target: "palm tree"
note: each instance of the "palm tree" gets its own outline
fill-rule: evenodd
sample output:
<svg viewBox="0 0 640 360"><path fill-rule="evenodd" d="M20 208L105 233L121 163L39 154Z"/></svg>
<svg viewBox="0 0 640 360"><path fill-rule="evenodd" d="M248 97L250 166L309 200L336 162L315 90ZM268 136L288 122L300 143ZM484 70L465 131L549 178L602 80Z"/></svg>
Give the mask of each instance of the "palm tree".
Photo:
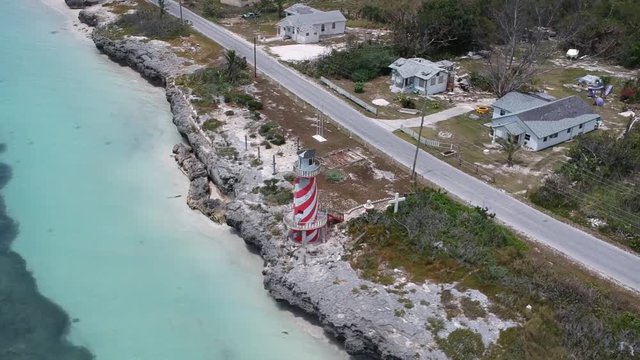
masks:
<svg viewBox="0 0 640 360"><path fill-rule="evenodd" d="M513 159L514 155L521 147L521 145L510 140L506 140L498 137L497 141L498 143L502 148L505 152L507 156L507 163L508 167L512 167L513 165Z"/></svg>
<svg viewBox="0 0 640 360"><path fill-rule="evenodd" d="M243 71L246 67L246 59L240 58L234 50L227 50L224 55L226 62L226 74L230 81L230 82L235 83L241 76Z"/></svg>

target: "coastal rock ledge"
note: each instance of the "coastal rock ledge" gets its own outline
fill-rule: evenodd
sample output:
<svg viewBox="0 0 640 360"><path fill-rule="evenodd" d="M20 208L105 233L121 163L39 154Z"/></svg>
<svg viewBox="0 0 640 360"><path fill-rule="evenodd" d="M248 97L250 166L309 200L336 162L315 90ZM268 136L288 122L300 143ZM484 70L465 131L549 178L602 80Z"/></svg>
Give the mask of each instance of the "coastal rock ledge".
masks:
<svg viewBox="0 0 640 360"><path fill-rule="evenodd" d="M280 220L285 209L280 206L264 206L260 195L251 190L263 183L263 174L255 168L218 154L224 145L215 133L202 131L199 127L199 119L189 101L190 89L174 85L173 79L176 74L190 72L193 68L186 59L181 59L156 41L131 37L117 40L105 38L99 28L93 32L93 39L98 49L119 63L130 66L153 84L165 86L167 99L170 104L174 123L189 145L177 145L174 149L176 160L190 180L188 205L199 209L204 202L216 209L225 204L206 202L211 199L207 187L210 179L228 200L225 210L226 223L235 229L245 242L258 248L264 260L264 286L274 298L298 308L316 318L328 334L343 342L347 353L354 355L364 355L378 359L447 359L447 355L438 348L437 339L446 337L460 327L472 329L480 335L485 346L496 341L501 331L518 324L511 321L503 321L490 311L491 304L485 295L475 290L458 290L454 284L413 284L403 279L402 273L398 271L398 281L393 285L385 286L361 279L356 271L343 258L349 239L338 231L333 231L328 242L302 250L284 240L285 228ZM468 318L462 313L449 317L440 297L445 293L454 303L465 297L478 304L488 314L482 318ZM438 319L442 324L436 330L426 327L427 319ZM276 180L283 181L282 175L275 175Z"/></svg>
<svg viewBox="0 0 640 360"><path fill-rule="evenodd" d="M64 0L67 5L67 6L73 9L81 9L89 6L93 6L98 4L104 1L105 0Z"/></svg>

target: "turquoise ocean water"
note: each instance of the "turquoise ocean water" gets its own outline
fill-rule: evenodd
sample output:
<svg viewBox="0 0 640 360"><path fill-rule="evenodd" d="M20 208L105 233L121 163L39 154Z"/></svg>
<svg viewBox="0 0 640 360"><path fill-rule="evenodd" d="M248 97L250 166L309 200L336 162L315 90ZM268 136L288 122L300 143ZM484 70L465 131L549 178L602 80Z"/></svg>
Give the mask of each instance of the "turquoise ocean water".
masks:
<svg viewBox="0 0 640 360"><path fill-rule="evenodd" d="M74 318L68 338L74 344L86 347L100 360L345 359L343 352L327 342L321 330L277 307L262 288L261 259L247 250L242 241L225 227L216 225L187 208L184 197L188 184L170 157L172 145L179 142L162 89L153 88L133 72L114 64L96 52L92 44L78 35L66 17L38 0L3 1L0 16L0 139L7 149L0 156L0 161L11 165L13 177L2 191L8 214L19 223L19 232L12 248L24 258L42 293Z"/></svg>

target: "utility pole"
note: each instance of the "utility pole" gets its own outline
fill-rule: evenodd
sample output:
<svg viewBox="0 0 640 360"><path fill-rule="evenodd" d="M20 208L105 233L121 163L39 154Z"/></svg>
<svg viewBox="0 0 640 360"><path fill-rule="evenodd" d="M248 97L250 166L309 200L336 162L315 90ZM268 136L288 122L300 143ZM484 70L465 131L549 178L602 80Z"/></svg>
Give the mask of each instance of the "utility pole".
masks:
<svg viewBox="0 0 640 360"><path fill-rule="evenodd" d="M179 0L179 5L180 19L182 24L184 24L182 8L182 0Z"/></svg>
<svg viewBox="0 0 640 360"><path fill-rule="evenodd" d="M257 41L255 36L253 40L254 44L253 50L254 56L254 78L257 78Z"/></svg>
<svg viewBox="0 0 640 360"><path fill-rule="evenodd" d="M412 181L415 183L416 179L416 171L415 171L417 160L419 149L421 142L421 134L423 129L424 121L426 106L427 102L425 102L424 106L423 106L421 118L420 128L417 141L416 148L413 161L411 176Z"/></svg>

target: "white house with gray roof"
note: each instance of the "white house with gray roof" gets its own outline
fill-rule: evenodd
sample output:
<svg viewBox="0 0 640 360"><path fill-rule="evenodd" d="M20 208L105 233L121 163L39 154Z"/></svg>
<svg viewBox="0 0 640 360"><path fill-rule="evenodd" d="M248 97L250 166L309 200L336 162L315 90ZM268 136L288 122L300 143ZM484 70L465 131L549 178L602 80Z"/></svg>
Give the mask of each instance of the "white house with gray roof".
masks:
<svg viewBox="0 0 640 360"><path fill-rule="evenodd" d="M323 11L301 4L295 4L285 10L286 17L277 24L278 36L287 39L289 38L301 44L320 42L320 38L344 34L346 26L346 19L342 13L338 10L328 11Z"/></svg>
<svg viewBox="0 0 640 360"><path fill-rule="evenodd" d="M492 136L494 140L498 137L521 145L525 148L537 151L550 147L571 139L577 136L597 129L601 121L601 117L590 106L577 96L573 96L557 100L547 94L525 94L517 92L510 92L493 104L494 112L491 124Z"/></svg>
<svg viewBox="0 0 640 360"><path fill-rule="evenodd" d="M402 92L414 92L428 95L440 93L446 91L449 75L453 68L453 63L448 61L432 62L422 58L399 58L388 67L392 69L391 78L392 76L392 90Z"/></svg>

